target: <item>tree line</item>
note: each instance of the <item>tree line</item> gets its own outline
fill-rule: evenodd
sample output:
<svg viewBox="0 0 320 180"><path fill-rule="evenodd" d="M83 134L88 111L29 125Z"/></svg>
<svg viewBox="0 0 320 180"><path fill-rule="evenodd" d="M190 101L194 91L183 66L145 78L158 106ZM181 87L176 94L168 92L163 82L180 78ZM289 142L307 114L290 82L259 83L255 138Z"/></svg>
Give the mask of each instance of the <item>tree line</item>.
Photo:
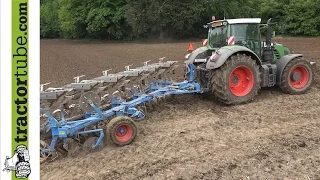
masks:
<svg viewBox="0 0 320 180"><path fill-rule="evenodd" d="M244 18L248 18L261 17L264 24L271 17L276 24L274 28L277 34L283 34L295 36L320 36L320 0L217 0L112 0L40 0L40 32L41 38L65 38L70 39L87 38L117 40L118 39L137 39L150 37L161 38L180 38L201 37L206 36L207 30L202 27L210 21L213 14L217 19Z"/></svg>

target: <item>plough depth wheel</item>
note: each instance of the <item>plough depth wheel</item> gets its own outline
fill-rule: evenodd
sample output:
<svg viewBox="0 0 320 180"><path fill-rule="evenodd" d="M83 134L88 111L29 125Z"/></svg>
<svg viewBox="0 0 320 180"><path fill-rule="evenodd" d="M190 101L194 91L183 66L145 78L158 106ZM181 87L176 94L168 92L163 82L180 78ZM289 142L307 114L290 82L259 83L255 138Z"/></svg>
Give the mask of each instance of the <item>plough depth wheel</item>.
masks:
<svg viewBox="0 0 320 180"><path fill-rule="evenodd" d="M116 144L120 146L128 145L128 144L132 143L135 138L137 134L137 128L135 124L132 119L126 116L120 116L113 118L108 124L107 128L107 132L110 136L111 140Z"/></svg>

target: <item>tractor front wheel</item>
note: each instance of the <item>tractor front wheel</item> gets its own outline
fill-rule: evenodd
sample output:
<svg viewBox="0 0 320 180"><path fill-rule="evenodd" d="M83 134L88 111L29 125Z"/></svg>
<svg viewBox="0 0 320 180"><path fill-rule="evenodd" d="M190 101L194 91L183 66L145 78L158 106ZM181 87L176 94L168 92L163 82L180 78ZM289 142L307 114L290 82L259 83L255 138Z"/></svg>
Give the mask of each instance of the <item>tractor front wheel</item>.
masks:
<svg viewBox="0 0 320 180"><path fill-rule="evenodd" d="M281 78L281 82L280 87L283 92L290 94L302 94L309 90L311 86L312 82L314 78L314 74L313 73L311 64L303 58L297 58L292 60L288 63L283 71Z"/></svg>
<svg viewBox="0 0 320 180"><path fill-rule="evenodd" d="M212 90L214 96L221 102L228 105L242 104L253 100L253 99L257 94L260 88L261 77L259 67L253 59L249 56L242 54L232 55L219 69L213 70L211 78Z"/></svg>

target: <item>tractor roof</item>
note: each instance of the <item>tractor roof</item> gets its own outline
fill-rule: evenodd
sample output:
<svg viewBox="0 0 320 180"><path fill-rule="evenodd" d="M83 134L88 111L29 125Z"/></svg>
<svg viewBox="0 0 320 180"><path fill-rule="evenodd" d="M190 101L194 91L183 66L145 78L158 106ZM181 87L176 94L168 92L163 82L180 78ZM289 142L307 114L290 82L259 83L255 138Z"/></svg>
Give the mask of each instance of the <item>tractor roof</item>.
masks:
<svg viewBox="0 0 320 180"><path fill-rule="evenodd" d="M217 20L207 24L215 24L215 26L219 26L222 25L222 22L227 22L229 24L250 24L248 23L256 24L260 24L261 22L261 18L240 18L236 19L232 19L218 20Z"/></svg>
<svg viewBox="0 0 320 180"><path fill-rule="evenodd" d="M243 23L247 24L250 23L257 24L261 23L261 18L241 18L237 19L227 19L225 20L229 23L227 24L238 24Z"/></svg>

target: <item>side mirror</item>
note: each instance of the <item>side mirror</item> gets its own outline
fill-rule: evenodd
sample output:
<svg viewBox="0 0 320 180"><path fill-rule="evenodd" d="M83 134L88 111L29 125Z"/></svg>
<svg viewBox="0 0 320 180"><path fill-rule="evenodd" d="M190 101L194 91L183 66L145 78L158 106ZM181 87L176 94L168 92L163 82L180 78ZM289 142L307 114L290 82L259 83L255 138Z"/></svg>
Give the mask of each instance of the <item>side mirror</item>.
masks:
<svg viewBox="0 0 320 180"><path fill-rule="evenodd" d="M277 25L279 23L271 23L272 19L271 17L267 22L267 25Z"/></svg>
<svg viewBox="0 0 320 180"><path fill-rule="evenodd" d="M267 22L268 25L271 24L272 18L270 18Z"/></svg>

